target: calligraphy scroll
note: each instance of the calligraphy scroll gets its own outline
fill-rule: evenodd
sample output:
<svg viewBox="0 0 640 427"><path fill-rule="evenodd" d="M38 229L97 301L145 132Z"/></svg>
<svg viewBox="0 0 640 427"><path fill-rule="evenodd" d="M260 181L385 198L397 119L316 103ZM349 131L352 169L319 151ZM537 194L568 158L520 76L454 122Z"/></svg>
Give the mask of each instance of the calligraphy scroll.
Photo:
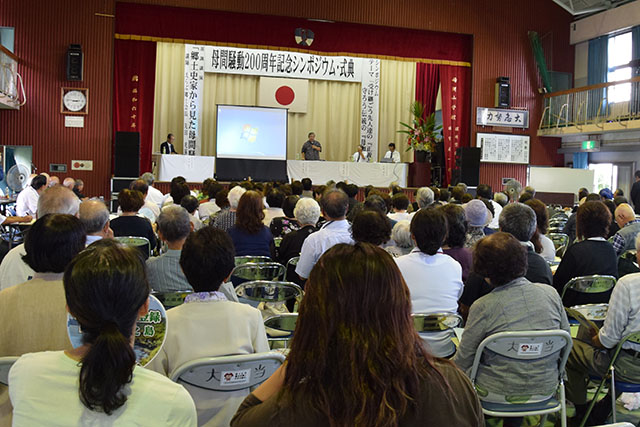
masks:
<svg viewBox="0 0 640 427"><path fill-rule="evenodd" d="M363 59L364 67L362 76L361 99L361 113L360 142L373 161L377 161L378 157L378 125L379 105L380 83L380 59L368 58L370 59Z"/></svg>
<svg viewBox="0 0 640 427"><path fill-rule="evenodd" d="M185 47L184 110L183 143L183 154L188 155L201 155L201 133L202 99L204 80L205 47L197 45L187 45Z"/></svg>

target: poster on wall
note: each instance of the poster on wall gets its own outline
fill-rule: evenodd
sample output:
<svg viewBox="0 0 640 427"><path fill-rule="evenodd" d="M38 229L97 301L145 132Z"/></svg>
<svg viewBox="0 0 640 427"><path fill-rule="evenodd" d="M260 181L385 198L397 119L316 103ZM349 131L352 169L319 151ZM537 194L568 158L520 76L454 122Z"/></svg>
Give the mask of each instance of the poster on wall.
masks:
<svg viewBox="0 0 640 427"><path fill-rule="evenodd" d="M184 108L183 143L183 154L188 155L201 155L201 147L202 99L204 80L204 46L194 45L185 45Z"/></svg>
<svg viewBox="0 0 640 427"><path fill-rule="evenodd" d="M529 164L530 138L528 135L512 135L489 133L477 133L476 142L476 147L482 148L481 162L508 163Z"/></svg>

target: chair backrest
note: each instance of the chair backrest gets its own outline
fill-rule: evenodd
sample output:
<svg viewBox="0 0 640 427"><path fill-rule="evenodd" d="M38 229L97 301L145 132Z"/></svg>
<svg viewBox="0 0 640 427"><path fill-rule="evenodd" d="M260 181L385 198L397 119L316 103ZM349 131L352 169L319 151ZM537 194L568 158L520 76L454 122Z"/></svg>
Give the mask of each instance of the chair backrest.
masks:
<svg viewBox="0 0 640 427"><path fill-rule="evenodd" d="M285 267L281 264L274 262L266 262L264 263L245 263L237 266L233 271L232 276L245 280L277 280L285 275Z"/></svg>
<svg viewBox="0 0 640 427"><path fill-rule="evenodd" d="M169 309L183 304L185 299L192 291L188 290L184 291L170 292L152 292L152 296L153 295L161 302L165 309Z"/></svg>
<svg viewBox="0 0 640 427"><path fill-rule="evenodd" d="M151 252L151 248L150 241L146 237L132 236L119 236L114 238L115 240L123 244L130 246L136 247L140 249L146 259L150 257Z"/></svg>
<svg viewBox="0 0 640 427"><path fill-rule="evenodd" d="M412 314L414 326L417 332L430 332L448 330L458 327L462 321L462 317L456 313L448 312L444 312L440 313L416 313Z"/></svg>
<svg viewBox="0 0 640 427"><path fill-rule="evenodd" d="M255 280L242 283L235 288L236 293L239 299L254 301L275 303L276 302L287 301L291 299L299 299L303 296L303 291L297 284L290 282L286 282L262 280Z"/></svg>
<svg viewBox="0 0 640 427"><path fill-rule="evenodd" d="M253 354L200 358L186 363L178 367L169 375L174 382L183 382L204 389L221 392L228 392L245 389L256 386L270 377L285 360L284 354L278 352L254 353Z"/></svg>
<svg viewBox="0 0 640 427"><path fill-rule="evenodd" d="M236 256L235 259L235 266L239 266L243 264L250 263L263 263L270 262L272 261L270 257L264 256Z"/></svg>
<svg viewBox="0 0 640 427"><path fill-rule="evenodd" d="M276 248L279 248L283 238L281 237L275 237L274 240L274 244Z"/></svg>
<svg viewBox="0 0 640 427"><path fill-rule="evenodd" d="M592 321L604 321L606 317L608 310L608 303L595 303L593 304L588 304L573 306L568 310L574 310L581 314L585 318Z"/></svg>
<svg viewBox="0 0 640 427"><path fill-rule="evenodd" d="M287 332L291 335L295 330L295 328L298 316L298 313L285 313L268 317L264 322L265 327L273 329L280 332Z"/></svg>
<svg viewBox="0 0 640 427"><path fill-rule="evenodd" d="M471 371L470 378L473 384L475 382L482 355L486 349L505 357L521 360L525 362L536 359L545 358L557 352L559 359L559 375L563 375L566 362L572 347L572 339L568 331L558 330L501 332L492 335L484 339L477 348Z"/></svg>
<svg viewBox="0 0 640 427"><path fill-rule="evenodd" d="M8 385L8 378L9 372L12 366L18 359L18 357L0 357L0 384Z"/></svg>
<svg viewBox="0 0 640 427"><path fill-rule="evenodd" d="M562 257L568 246L569 242L569 235L562 233L549 233L547 236L553 243L556 251L556 255Z"/></svg>
<svg viewBox="0 0 640 427"><path fill-rule="evenodd" d="M606 292L612 289L616 283L616 278L612 276L602 275L593 275L589 276L574 277L566 283L563 289L562 296L563 298L568 288L577 292L584 293L597 293Z"/></svg>
<svg viewBox="0 0 640 427"><path fill-rule="evenodd" d="M289 260L286 265L284 280L289 281L292 279L289 276L289 271L291 266L297 266L298 263L300 259L300 256L297 256L290 259Z"/></svg>

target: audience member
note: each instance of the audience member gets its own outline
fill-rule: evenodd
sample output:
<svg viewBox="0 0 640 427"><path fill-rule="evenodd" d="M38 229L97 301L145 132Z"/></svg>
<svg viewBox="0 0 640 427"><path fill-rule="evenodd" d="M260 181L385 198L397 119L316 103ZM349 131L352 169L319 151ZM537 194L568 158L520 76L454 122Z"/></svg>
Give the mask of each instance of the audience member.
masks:
<svg viewBox="0 0 640 427"><path fill-rule="evenodd" d="M62 186L55 186L46 190L38 200L38 206L37 217L40 218L48 214L68 214L77 216L80 202L72 191ZM26 254L24 244L19 244L10 250L4 257L0 266L0 289L5 289L24 282L33 277L34 271L23 261L22 257Z"/></svg>
<svg viewBox="0 0 640 427"><path fill-rule="evenodd" d="M262 317L259 311L249 305L227 300L226 294L220 291L220 286L228 280L234 268L234 247L227 233L215 228L207 227L190 235L184 244L179 262L194 293L187 296L183 304L167 311L167 321L171 326L167 332L165 343L155 359L150 363L149 368L168 376L178 367L185 363L199 358L265 352L269 350ZM199 387L184 383L185 387L196 403L199 425L221 426L228 424L242 401L248 394L247 388L236 391L215 393ZM249 191L242 197L250 197L255 191Z"/></svg>
<svg viewBox="0 0 640 427"><path fill-rule="evenodd" d="M245 399L231 423L235 427L262 425L265 419L277 425L357 425L368 426L391 425L418 425L426 422L435 425L476 426L483 425L483 415L475 393L469 381L447 361L435 359L424 350L414 329L408 291L390 256L381 249L369 244L358 243L354 246L342 244L335 246L322 256L310 275L304 302L301 307L287 363Z"/></svg>
<svg viewBox="0 0 640 427"><path fill-rule="evenodd" d="M615 220L615 214L616 206L613 200L607 199L602 201L610 211L611 217L611 222L609 226L608 233L606 237L607 239L611 239L620 229L620 228Z"/></svg>
<svg viewBox="0 0 640 427"><path fill-rule="evenodd" d="M78 216L83 226L86 233L86 246L104 238L114 238L114 233L110 226L110 214L108 209L103 202L96 200L88 200L80 204Z"/></svg>
<svg viewBox="0 0 640 427"><path fill-rule="evenodd" d="M85 246L85 233L82 225L76 217L69 215L54 214L42 216L30 229L25 236L25 251L24 260L33 272L33 278L10 288L0 291L0 357L15 356L40 351L67 350L71 349L66 327L67 314L65 308L65 298L62 280L62 273L67 265ZM7 388L0 384L0 425L11 425L11 406L8 400ZM20 416L19 412L14 412L14 425L33 425L33 423L19 423Z"/></svg>
<svg viewBox="0 0 640 427"><path fill-rule="evenodd" d="M464 204L465 204L473 200L473 196L469 193L464 193L461 199L461 203Z"/></svg>
<svg viewBox="0 0 640 427"><path fill-rule="evenodd" d="M332 189L325 192L322 199L322 211L323 215L327 221L318 232L312 234L305 239L301 249L300 260L296 267L296 273L303 279L308 278L313 267L323 253L333 246L340 243L353 243L348 222L345 217L347 213L348 205L348 197L343 191L336 189Z"/></svg>
<svg viewBox="0 0 640 427"><path fill-rule="evenodd" d="M569 247L565 253L559 266L554 275L553 285L561 295L565 285L571 278L597 274L617 277L617 257L612 244L605 240L611 220L611 215L604 203L597 201L588 201L578 208L577 215L577 233L581 241ZM568 289L563 298L564 306L571 306L589 303L608 302L611 292L584 294Z"/></svg>
<svg viewBox="0 0 640 427"><path fill-rule="evenodd" d="M617 256L622 255L625 251L635 249L635 241L636 237L640 232L640 220L636 219L633 209L630 205L623 203L616 208L614 217L619 229L610 240Z"/></svg>
<svg viewBox="0 0 640 427"><path fill-rule="evenodd" d="M62 185L67 188L72 192L75 185L75 181L72 177L68 177L63 180L63 184Z"/></svg>
<svg viewBox="0 0 640 427"><path fill-rule="evenodd" d="M462 198L466 191L463 187L456 185L451 190L451 198L450 203L461 204L462 204Z"/></svg>
<svg viewBox="0 0 640 427"><path fill-rule="evenodd" d="M150 172L146 172L140 177L148 186L148 194L146 199L150 202L156 204L159 208L163 205L165 197L160 191L153 186L155 179L154 175Z"/></svg>
<svg viewBox="0 0 640 427"><path fill-rule="evenodd" d="M391 232L392 228L388 218L377 210L366 209L359 212L356 216L352 224L352 237L355 242L363 242L370 243L377 246L381 246L389 241L391 237Z"/></svg>
<svg viewBox="0 0 640 427"><path fill-rule="evenodd" d="M299 196L299 198L304 190L304 189L301 181L295 180L291 183L292 194L291 195Z"/></svg>
<svg viewBox="0 0 640 427"><path fill-rule="evenodd" d="M51 176L48 183L47 187L52 187L56 185L60 185L60 178L56 176Z"/></svg>
<svg viewBox="0 0 640 427"><path fill-rule="evenodd" d="M490 293L477 300L471 307L463 336L453 361L469 375L479 345L486 337L499 332L560 329L569 331L569 324L561 300L552 287L531 282L524 277L527 270L527 251L515 237L505 232L498 232L479 241L473 255L473 269L480 275L486 277L494 288ZM559 375L557 358L551 356L541 359L531 360L526 363L486 350L482 357L476 379L476 387L485 402L507 404L517 397L519 402L542 402L555 395Z"/></svg>
<svg viewBox="0 0 640 427"><path fill-rule="evenodd" d="M211 216L214 215L222 209L216 202L216 197L219 192L224 190L223 186L215 181L211 180L205 189L207 198L200 203L198 210L198 215L201 220L205 222L210 219Z"/></svg>
<svg viewBox="0 0 640 427"><path fill-rule="evenodd" d="M354 211L357 207L361 207L362 203L357 200L356 198L360 189L354 184L345 185L343 190L347 195L349 199L349 206L347 214L348 215ZM355 211L354 216L358 213Z"/></svg>
<svg viewBox="0 0 640 427"><path fill-rule="evenodd" d="M122 210L122 215L112 220L110 224L114 236L130 236L143 237L149 240L150 250L156 249L156 237L151 224L148 219L137 215L138 210L143 206L144 200L142 195L139 191L124 189L119 192L118 197L118 201L119 205Z"/></svg>
<svg viewBox="0 0 640 427"><path fill-rule="evenodd" d="M317 230L316 225L320 216L320 205L312 198L304 197L296 203L294 210L294 215L296 220L300 227L300 229L290 232L284 236L278 249L277 261L286 266L288 261L293 258L299 256L305 239L311 234ZM292 279L295 282L302 285L304 281L296 279L295 269L296 265L288 265L287 277Z"/></svg>
<svg viewBox="0 0 640 427"><path fill-rule="evenodd" d="M269 226L271 232L274 237L283 237L287 234L300 228L299 223L295 220L294 211L296 205L301 197L296 195L286 196L282 206L283 216L273 218Z"/></svg>
<svg viewBox="0 0 640 427"><path fill-rule="evenodd" d="M475 199L464 205L463 206L467 222L467 232L464 247L469 248L473 248L477 242L485 236L485 227L491 222L490 213L483 201Z"/></svg>
<svg viewBox="0 0 640 427"><path fill-rule="evenodd" d="M522 186L520 182L514 179L510 179L505 185L505 192L509 198L509 202L512 203L517 202L522 192Z"/></svg>
<svg viewBox="0 0 640 427"><path fill-rule="evenodd" d="M622 196L615 196L613 200L616 207L617 207L621 204L625 203L629 204L629 203L626 197Z"/></svg>
<svg viewBox="0 0 640 427"><path fill-rule="evenodd" d="M507 205L508 201L508 197L505 193L499 192L494 194L493 201L494 201L502 208ZM496 218L500 216L496 215Z"/></svg>
<svg viewBox="0 0 640 427"><path fill-rule="evenodd" d="M301 197L304 198L314 198L312 180L309 178L303 178L301 181L303 188L302 194Z"/></svg>
<svg viewBox="0 0 640 427"><path fill-rule="evenodd" d="M83 201L87 199L87 196L86 196L82 193L84 189L84 183L82 179L75 179L75 181L73 189L74 194L81 200Z"/></svg>
<svg viewBox="0 0 640 427"><path fill-rule="evenodd" d="M270 226L272 220L277 217L281 217L285 216L282 208L285 199L285 195L281 190L274 189L269 191L266 197L266 202L268 206L263 210L264 214L263 224L268 227Z"/></svg>
<svg viewBox="0 0 640 427"><path fill-rule="evenodd" d="M395 258L409 254L415 246L411 235L410 226L410 220L401 220L394 225L391 232L391 238L394 243L383 248Z"/></svg>
<svg viewBox="0 0 640 427"><path fill-rule="evenodd" d="M172 181L171 184L169 196L165 200L163 207L168 206L172 204L180 205L182 198L186 196L191 194L191 191L186 183L182 177L177 177L183 180Z"/></svg>
<svg viewBox="0 0 640 427"><path fill-rule="evenodd" d="M447 221L447 235L443 247L443 252L450 256L460 264L462 269L462 277L463 283L466 283L467 278L471 270L472 262L472 251L468 248L464 247L466 241L467 223L464 209L461 206L453 204L448 204L438 208L445 214Z"/></svg>
<svg viewBox="0 0 640 427"><path fill-rule="evenodd" d="M18 195L16 201L16 212L18 216L35 216L37 212L39 196L47 189L47 178L43 175L37 175L32 180L30 184L26 186Z"/></svg>
<svg viewBox="0 0 640 427"><path fill-rule="evenodd" d="M157 218L160 214L160 210L157 204L149 200L149 186L143 179L139 179L132 182L129 189L138 191L142 193L144 198L144 205L140 208L139 213L143 216L147 218L153 224L155 223Z"/></svg>
<svg viewBox="0 0 640 427"><path fill-rule="evenodd" d="M426 187L422 187L417 190L416 195L416 200L418 205L418 209L423 209L429 207L434 201L434 193L430 188Z"/></svg>
<svg viewBox="0 0 640 427"><path fill-rule="evenodd" d="M164 207L157 221L158 229L158 236L161 241L166 242L168 248L166 252L159 256L149 258L146 262L149 283L153 291L160 292L174 292L188 290L192 290L179 264L182 249L185 241L193 229L193 225L189 214L183 207L175 205Z"/></svg>
<svg viewBox="0 0 640 427"><path fill-rule="evenodd" d="M583 418L587 408L587 383L591 377L606 377L613 350L625 336L640 330L640 273L626 275L618 281L612 293L603 327L598 331L594 330L584 331L590 339L586 342L579 339L573 339L573 347L566 366L567 378L567 399L573 403L576 409L576 420ZM640 367L637 356L640 349L639 345L628 342L623 345L615 366L615 372L616 380L634 383L640 383ZM597 403L586 425L604 424L612 409L611 402L611 394L603 398ZM640 237L636 236L635 247L640 255ZM640 256L636 254L637 261L640 262Z"/></svg>
<svg viewBox="0 0 640 427"><path fill-rule="evenodd" d="M612 192L609 188L604 188L599 191L599 195L602 201L607 200L611 200L615 197L614 196Z"/></svg>
<svg viewBox="0 0 640 427"><path fill-rule="evenodd" d="M498 219L502 209L502 205L493 199L492 189L490 185L484 184L479 184L476 190L476 194L478 198L489 201L493 208L493 216L492 220L489 224L488 227L495 230L499 228Z"/></svg>
<svg viewBox="0 0 640 427"><path fill-rule="evenodd" d="M443 254L442 248L447 232L447 220L445 215L440 209L421 209L415 215L411 223L411 231L417 247L409 254L395 259L410 292L413 313L458 312L458 301L463 289L461 265L448 255ZM455 346L451 340L452 331L421 333L432 354L439 357L447 357L455 352Z"/></svg>
<svg viewBox="0 0 640 427"><path fill-rule="evenodd" d="M621 188L617 188L614 193L613 196L614 199L618 197L622 197L624 196L624 192Z"/></svg>
<svg viewBox="0 0 640 427"><path fill-rule="evenodd" d="M200 230L203 226L202 222L199 218L195 216L195 214L199 206L197 198L191 195L183 196L180 206L184 208L188 212L190 219L191 224L193 224L193 229L196 231Z"/></svg>
<svg viewBox="0 0 640 427"><path fill-rule="evenodd" d="M64 288L68 310L80 324L83 335L83 345L73 350L29 354L20 358L13 367L9 376L11 400L14 406L14 425L48 425L53 418L58 425L110 425L114 424L135 425L196 426L196 414L193 401L183 387L149 370L136 365L136 356L132 347L136 319L147 314L149 307L149 286L146 281L144 265L135 250L122 246L111 240L103 240L92 245L75 258L65 271Z"/></svg>
<svg viewBox="0 0 640 427"><path fill-rule="evenodd" d="M533 199L533 195L532 197L531 193L525 192L523 192L519 198L518 201L520 203L524 203L528 201L529 200Z"/></svg>
<svg viewBox="0 0 640 427"><path fill-rule="evenodd" d="M541 201L537 199L529 199L524 203L528 206L533 209L536 215L536 229L530 241L534 244L535 252L539 254L547 261L554 261L556 256L556 251L554 243L546 235L548 228L548 214L546 205Z"/></svg>
<svg viewBox="0 0 640 427"><path fill-rule="evenodd" d="M445 188L441 188L443 189L440 189L440 201L444 204L448 203L451 196L449 190Z"/></svg>
<svg viewBox="0 0 640 427"><path fill-rule="evenodd" d="M239 201L236 216L236 224L228 232L233 242L237 256L249 256L247 255L275 257L275 249L274 240L269 228L264 225L263 221L264 217L262 197L260 193L251 190L244 193Z"/></svg>
<svg viewBox="0 0 640 427"><path fill-rule="evenodd" d="M404 192L399 192L401 193L394 194L392 198L393 212L386 215L391 219L395 221L408 220L413 216L406 212L409 204L409 200L407 196Z"/></svg>
<svg viewBox="0 0 640 427"><path fill-rule="evenodd" d="M630 199L633 204L634 208L636 214L640 214L640 170L636 170L634 174L634 182L631 189L630 194Z"/></svg>
<svg viewBox="0 0 640 427"><path fill-rule="evenodd" d="M236 221L236 212L240 198L246 191L242 186L235 186L228 191L227 196L229 205L229 209L226 209L219 205L216 197L216 203L223 209L216 216L213 222L213 226L222 230L227 231L235 225ZM218 195L223 197L222 191Z"/></svg>

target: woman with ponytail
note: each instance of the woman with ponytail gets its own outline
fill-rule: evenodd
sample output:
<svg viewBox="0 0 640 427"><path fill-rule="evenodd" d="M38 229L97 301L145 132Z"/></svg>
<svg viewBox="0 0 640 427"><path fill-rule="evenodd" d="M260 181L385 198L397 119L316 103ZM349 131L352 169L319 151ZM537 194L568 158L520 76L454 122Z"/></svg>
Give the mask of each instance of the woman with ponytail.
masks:
<svg viewBox="0 0 640 427"><path fill-rule="evenodd" d="M122 246L115 241L106 239L95 243L79 254L66 268L63 279L68 310L79 322L83 335L83 345L70 351L33 353L22 356L14 365L9 374L9 392L14 409L13 426L132 425L196 426L196 415L193 401L183 387L154 372L136 366L136 357L133 349L134 333L137 319L148 312L150 288L146 278L144 263L136 249Z"/></svg>

